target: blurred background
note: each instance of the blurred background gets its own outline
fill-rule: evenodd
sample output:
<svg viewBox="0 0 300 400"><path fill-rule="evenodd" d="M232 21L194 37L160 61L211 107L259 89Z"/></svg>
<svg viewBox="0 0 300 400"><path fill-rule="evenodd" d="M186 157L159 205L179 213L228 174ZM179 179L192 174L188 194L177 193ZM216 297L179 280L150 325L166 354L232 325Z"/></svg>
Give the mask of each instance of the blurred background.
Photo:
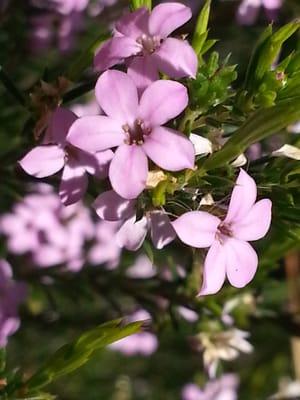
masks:
<svg viewBox="0 0 300 400"><path fill-rule="evenodd" d="M213 298L189 307L198 279L185 280L187 270L193 276L193 257L178 243L153 253L146 245L136 253L121 250L113 240L119 225L100 221L89 205L82 203L64 208L57 194L58 179L54 177L43 182L31 179L17 166L17 162L32 145L34 125L29 113L22 105L22 95L11 96L0 83L0 163L1 191L0 212L1 256L10 262L16 279L29 282L28 293L20 312L21 328L10 338L7 353L9 368L21 367L29 375L55 350L85 330L110 319L125 316L131 321L139 319L151 320L148 331L118 343L100 353L85 367L52 385L49 390L62 400L264 400L286 387L294 377L291 341L295 328L286 317L289 291L285 283L284 262L292 267L299 264L296 255L283 261L269 256L277 251L269 248L269 242L260 243L262 255L260 269L253 285L243 290L228 288ZM94 77L90 70L83 72L81 66L91 64L90 49L110 32L116 20L130 6L126 0L84 0L74 9L67 0L0 0L0 66L14 83L21 93L30 93L43 127L43 111L38 109L40 96L54 96L62 89L63 83L56 80L60 76L69 76L88 85L93 84ZM224 60L230 53L230 64L238 64L238 83L243 79L254 44L265 27L271 22L278 27L300 16L300 0L212 0L209 37L219 39L214 48ZM91 91L83 96L66 98L66 103L78 116L98 114L98 109ZM190 34L202 5L202 0L185 0L193 11L193 19L177 34ZM86 200L88 204L104 187L94 181ZM217 368L219 379L208 382L207 364ZM285 46L286 53L297 46L294 36ZM295 386L293 399L300 398L299 384ZM220 328L217 321L221 321L226 334ZM35 126L35 134L39 135L39 126ZM266 274L269 279L262 285ZM55 81L57 86L46 84Z"/></svg>

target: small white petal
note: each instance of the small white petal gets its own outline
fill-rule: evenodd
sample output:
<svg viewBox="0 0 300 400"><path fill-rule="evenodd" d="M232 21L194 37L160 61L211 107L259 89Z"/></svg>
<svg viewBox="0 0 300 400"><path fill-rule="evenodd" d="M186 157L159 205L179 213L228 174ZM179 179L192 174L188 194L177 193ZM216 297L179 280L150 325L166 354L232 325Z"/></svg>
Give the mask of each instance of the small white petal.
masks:
<svg viewBox="0 0 300 400"><path fill-rule="evenodd" d="M232 166L237 168L242 166L246 164L247 163L247 159L243 153L239 155L231 164Z"/></svg>
<svg viewBox="0 0 300 400"><path fill-rule="evenodd" d="M207 194L201 198L200 205L201 206L205 205L206 206L213 205L215 203L213 198L211 194L209 193Z"/></svg>
<svg viewBox="0 0 300 400"><path fill-rule="evenodd" d="M207 155L212 153L213 152L212 145L211 141L206 138L200 136L196 134L191 133L189 137L190 141L193 143L195 150L195 154L198 155Z"/></svg>
<svg viewBox="0 0 300 400"><path fill-rule="evenodd" d="M287 144L286 144L277 150L272 152L272 155L276 157L285 157L297 160L300 160L300 148Z"/></svg>

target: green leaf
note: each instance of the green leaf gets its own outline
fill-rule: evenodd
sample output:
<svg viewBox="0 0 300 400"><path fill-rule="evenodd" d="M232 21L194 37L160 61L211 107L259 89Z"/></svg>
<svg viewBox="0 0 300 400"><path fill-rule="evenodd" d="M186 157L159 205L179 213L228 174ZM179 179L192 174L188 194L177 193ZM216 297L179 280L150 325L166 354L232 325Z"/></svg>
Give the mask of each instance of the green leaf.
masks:
<svg viewBox="0 0 300 400"><path fill-rule="evenodd" d="M215 153L205 161L201 169L205 171L220 167L235 159L236 157L242 153L252 144L262 140L278 132L284 128L300 119L300 95L291 99L285 100L272 107L266 109L262 109L252 114L244 124L234 133L221 150Z"/></svg>
<svg viewBox="0 0 300 400"><path fill-rule="evenodd" d="M150 11L152 8L152 0L131 0L131 5L133 10L140 9L138 8L144 7L148 8Z"/></svg>
<svg viewBox="0 0 300 400"><path fill-rule="evenodd" d="M101 325L83 334L75 341L65 345L54 354L50 358L24 385L27 391L31 392L44 387L55 380L78 369L88 362L96 351L101 349L112 343L130 335L140 332L142 325L142 321L131 323L127 325L123 325L123 320L119 319Z"/></svg>
<svg viewBox="0 0 300 400"><path fill-rule="evenodd" d="M195 30L192 41L192 45L197 55L201 54L201 51L206 40L208 33L207 29L208 25L209 18L210 12L211 0L207 0L202 9L200 13L197 21Z"/></svg>

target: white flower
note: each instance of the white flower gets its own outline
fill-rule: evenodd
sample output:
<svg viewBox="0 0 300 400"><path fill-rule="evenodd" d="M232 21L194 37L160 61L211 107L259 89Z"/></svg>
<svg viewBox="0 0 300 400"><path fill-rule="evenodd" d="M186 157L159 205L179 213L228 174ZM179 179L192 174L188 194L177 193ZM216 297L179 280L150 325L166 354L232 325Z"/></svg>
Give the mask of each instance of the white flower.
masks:
<svg viewBox="0 0 300 400"><path fill-rule="evenodd" d="M193 133L191 133L189 137L190 141L193 143L195 150L195 154L198 155L207 155L212 153L213 152L212 145L211 141L206 138L203 137Z"/></svg>
<svg viewBox="0 0 300 400"><path fill-rule="evenodd" d="M298 147L287 144L286 144L277 150L272 152L272 155L276 157L285 157L297 160L300 160L300 150Z"/></svg>

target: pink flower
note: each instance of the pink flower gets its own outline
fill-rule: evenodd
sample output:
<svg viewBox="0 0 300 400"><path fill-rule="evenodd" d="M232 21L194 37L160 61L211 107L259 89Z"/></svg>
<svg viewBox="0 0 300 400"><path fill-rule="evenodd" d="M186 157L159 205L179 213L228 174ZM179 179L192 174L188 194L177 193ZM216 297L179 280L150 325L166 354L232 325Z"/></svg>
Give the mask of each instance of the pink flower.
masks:
<svg viewBox="0 0 300 400"><path fill-rule="evenodd" d="M158 340L156 336L152 333L148 332L142 332L127 337L116 342L109 346L111 349L119 351L127 356L132 356L136 355L149 356L154 353L157 349L158 345ZM146 310L140 309L127 318L128 322L132 322L151 319L151 316Z"/></svg>
<svg viewBox="0 0 300 400"><path fill-rule="evenodd" d="M77 119L76 115L69 110L58 107L52 115L44 140L42 144L32 149L20 162L21 167L29 174L38 178L47 177L54 174L63 169L61 185L60 184L59 194L63 203L67 205L74 203L82 198L87 188L88 182L87 173L101 177L106 176L108 164L111 159L113 154L110 150L103 152L88 153L71 145L66 138L69 129L73 122Z"/></svg>
<svg viewBox="0 0 300 400"><path fill-rule="evenodd" d="M238 8L237 15L237 19L240 24L245 25L250 25L254 24L259 14L260 8L262 7L264 8L267 19L271 21L277 19L278 13L282 5L283 0L242 0Z"/></svg>
<svg viewBox="0 0 300 400"><path fill-rule="evenodd" d="M67 15L72 13L73 12L81 12L85 10L88 5L89 1L90 0L53 0L55 7L56 11L62 14Z"/></svg>
<svg viewBox="0 0 300 400"><path fill-rule="evenodd" d="M172 78L195 77L197 70L197 57L193 49L187 41L168 37L172 32L184 24L191 18L192 14L190 8L178 3L166 3L155 6L151 13L145 8L141 8L122 17L117 23L114 37L105 42L96 54L94 62L95 68L100 71L104 71L116 64L122 63L124 59L130 58L129 63L128 74L133 78L136 83L137 87L141 90L145 89L150 83L156 81L159 77L158 71L161 71Z"/></svg>
<svg viewBox="0 0 300 400"><path fill-rule="evenodd" d="M142 245L146 237L148 230L150 230L152 242L157 249L161 249L175 239L176 235L168 216L161 211L151 211L138 220L135 214L135 209L136 201L123 198L113 191L107 191L98 196L93 205L99 217L108 221L122 221L122 225L116 235L116 240L120 247L125 247L126 249L134 251L139 249Z"/></svg>
<svg viewBox="0 0 300 400"><path fill-rule="evenodd" d="M199 295L213 294L219 291L222 286L227 275L229 282L235 287L239 288L243 287L253 279L258 265L258 257L253 247L249 245L248 241L258 240L265 236L270 226L271 220L271 200L265 199L256 202L257 190L255 182L242 168L232 193L227 215L223 221L217 217L206 212L198 211L189 212L179 217L173 224L174 229L181 240L188 245L199 248L210 247L204 263L203 285Z"/></svg>
<svg viewBox="0 0 300 400"><path fill-rule="evenodd" d="M151 84L144 92L139 100L136 86L131 78L123 72L111 70L104 73L99 79L96 86L96 98L107 116L89 116L78 119L72 126L66 139L75 146L85 151L93 153L115 147L117 148L109 168L109 176L112 187L119 195L126 199L134 199L145 189L148 172L148 157L161 168L171 171L177 171L187 168L193 168L195 155L193 144L182 134L170 128L162 127L166 122L180 114L188 104L188 96L186 88L181 84L173 81L165 80L159 80Z"/></svg>
<svg viewBox="0 0 300 400"><path fill-rule="evenodd" d="M0 262L0 296L1 300L0 305L0 348L4 347L6 346L8 337L12 335L16 332L20 325L20 320L18 316L18 309L19 305L23 302L26 296L27 292L25 283L19 282L15 282L12 277L12 271L10 265L6 261L1 259Z"/></svg>

